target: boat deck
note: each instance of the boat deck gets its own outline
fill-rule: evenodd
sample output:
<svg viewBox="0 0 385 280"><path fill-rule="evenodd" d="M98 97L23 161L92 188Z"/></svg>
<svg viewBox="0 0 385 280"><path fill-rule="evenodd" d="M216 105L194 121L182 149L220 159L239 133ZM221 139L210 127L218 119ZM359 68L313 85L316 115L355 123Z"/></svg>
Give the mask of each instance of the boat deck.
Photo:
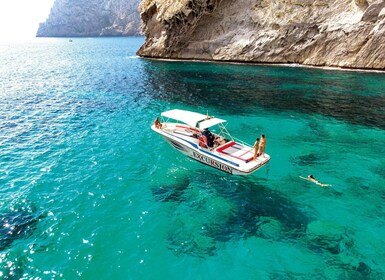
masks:
<svg viewBox="0 0 385 280"><path fill-rule="evenodd" d="M239 143L232 141L231 141L216 149L217 152L221 153L236 159L241 160L247 163L248 162L252 160L253 160L254 154L254 149Z"/></svg>
<svg viewBox="0 0 385 280"><path fill-rule="evenodd" d="M218 153L247 163L253 160L254 154L254 149L250 147L234 141L230 141L226 140L222 138L221 142L225 144L216 143L214 146L214 150ZM187 136L195 138L199 138L196 136L202 132L197 129L182 125L176 125L172 129L173 132L180 135ZM224 141L229 141L225 143Z"/></svg>

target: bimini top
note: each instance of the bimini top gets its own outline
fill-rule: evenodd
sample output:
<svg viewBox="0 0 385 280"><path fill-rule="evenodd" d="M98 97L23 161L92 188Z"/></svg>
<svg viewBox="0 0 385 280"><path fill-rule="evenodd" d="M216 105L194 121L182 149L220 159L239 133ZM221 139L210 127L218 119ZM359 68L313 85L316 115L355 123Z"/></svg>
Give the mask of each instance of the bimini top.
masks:
<svg viewBox="0 0 385 280"><path fill-rule="evenodd" d="M204 129L227 121L221 119L194 112L183 110L178 109L174 109L172 110L166 111L160 114L164 117L169 118L186 123L190 126L195 127L200 129Z"/></svg>

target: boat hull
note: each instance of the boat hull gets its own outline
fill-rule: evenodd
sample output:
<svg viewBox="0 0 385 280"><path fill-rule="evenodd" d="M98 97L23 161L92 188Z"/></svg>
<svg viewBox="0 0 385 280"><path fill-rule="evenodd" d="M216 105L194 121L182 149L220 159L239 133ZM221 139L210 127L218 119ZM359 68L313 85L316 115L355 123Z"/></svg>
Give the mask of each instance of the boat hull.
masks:
<svg viewBox="0 0 385 280"><path fill-rule="evenodd" d="M189 147L166 137L163 138L172 146L172 147L193 159L197 161L215 168L230 174L237 174L236 170L234 173L234 168L233 168L214 159L207 156L203 155L201 151L190 148Z"/></svg>
<svg viewBox="0 0 385 280"><path fill-rule="evenodd" d="M256 171L269 162L270 158L268 155L260 156L264 158L257 161L247 164L242 165L227 157L220 154L214 150L210 150L202 148L199 145L198 140L191 139L188 137L184 137L171 132L165 130L152 127L153 130L161 135L167 143L175 149L189 157L199 162L217 169L230 174L237 175L248 175Z"/></svg>

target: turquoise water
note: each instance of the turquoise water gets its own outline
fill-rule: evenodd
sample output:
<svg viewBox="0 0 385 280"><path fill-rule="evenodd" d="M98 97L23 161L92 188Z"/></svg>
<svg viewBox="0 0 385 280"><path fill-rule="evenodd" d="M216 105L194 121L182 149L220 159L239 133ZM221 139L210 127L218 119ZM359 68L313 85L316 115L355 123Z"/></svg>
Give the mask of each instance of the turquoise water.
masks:
<svg viewBox="0 0 385 280"><path fill-rule="evenodd" d="M385 210L385 75L381 73L348 72L289 67L153 61L136 58L135 52L143 42L142 38L105 39L38 39L25 43L0 43L0 276L6 279L385 279ZM161 112L173 108L187 109L221 117L229 121L228 130L236 137L251 143L263 132L267 138L267 151L272 158L268 166L247 177L232 176L189 159L172 148L150 129L150 125ZM322 188L298 177L310 174L331 187Z"/></svg>

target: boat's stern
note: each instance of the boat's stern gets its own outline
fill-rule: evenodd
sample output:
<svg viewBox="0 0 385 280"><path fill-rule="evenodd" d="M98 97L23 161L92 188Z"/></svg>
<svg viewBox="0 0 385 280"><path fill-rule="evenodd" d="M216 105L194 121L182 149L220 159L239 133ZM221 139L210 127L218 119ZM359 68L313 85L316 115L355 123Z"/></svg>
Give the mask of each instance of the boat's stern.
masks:
<svg viewBox="0 0 385 280"><path fill-rule="evenodd" d="M245 174L242 175L247 175L252 173L255 171L256 171L265 165L270 161L270 157L269 155L264 153L256 158L257 159L252 159L248 162L243 165L239 166L242 167L238 171Z"/></svg>

